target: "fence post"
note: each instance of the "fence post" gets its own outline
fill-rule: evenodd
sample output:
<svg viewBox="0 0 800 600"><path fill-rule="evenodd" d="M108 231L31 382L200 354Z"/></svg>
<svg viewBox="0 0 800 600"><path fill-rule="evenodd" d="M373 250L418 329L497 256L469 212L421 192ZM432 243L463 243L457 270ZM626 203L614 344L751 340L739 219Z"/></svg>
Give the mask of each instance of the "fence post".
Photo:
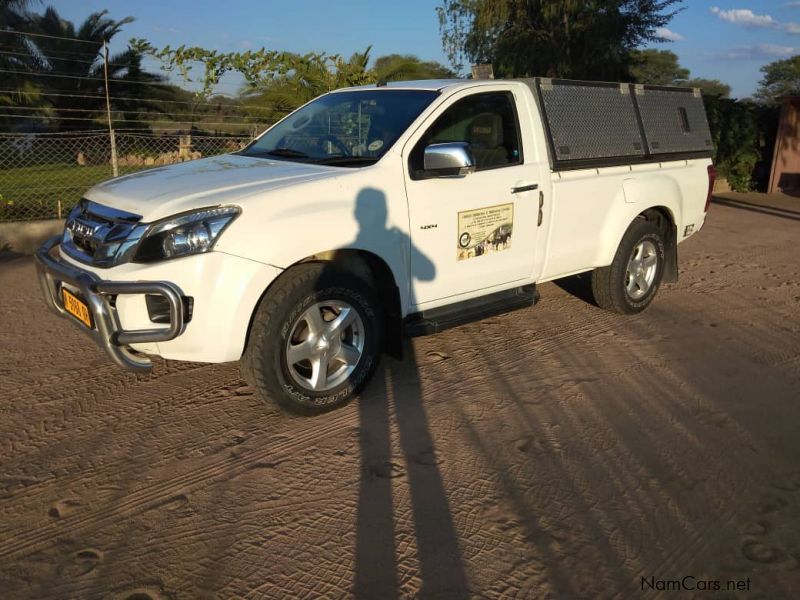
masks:
<svg viewBox="0 0 800 600"><path fill-rule="evenodd" d="M113 178L118 176L118 165L116 143L115 133L113 128L112 123L108 77L108 67L109 57L107 41L105 39L103 43L104 55L104 76L106 103L111 150L111 161Z"/></svg>
<svg viewBox="0 0 800 600"><path fill-rule="evenodd" d="M179 136L179 150L178 155L180 159L185 160L189 160L191 157L191 151L192 139L191 134Z"/></svg>
<svg viewBox="0 0 800 600"><path fill-rule="evenodd" d="M110 129L111 160L113 178L119 175L118 171L118 162L116 142L115 131L112 129Z"/></svg>

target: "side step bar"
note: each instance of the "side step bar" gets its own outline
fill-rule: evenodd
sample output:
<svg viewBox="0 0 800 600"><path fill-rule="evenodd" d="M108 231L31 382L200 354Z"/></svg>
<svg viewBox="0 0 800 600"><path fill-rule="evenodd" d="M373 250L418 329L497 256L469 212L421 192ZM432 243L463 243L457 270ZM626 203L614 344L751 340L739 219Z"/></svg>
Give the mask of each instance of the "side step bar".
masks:
<svg viewBox="0 0 800 600"><path fill-rule="evenodd" d="M532 306L539 300L539 294L535 284L532 284L460 302L454 304L409 315L404 319L404 334L410 337L415 337L437 333L450 328L470 322Z"/></svg>

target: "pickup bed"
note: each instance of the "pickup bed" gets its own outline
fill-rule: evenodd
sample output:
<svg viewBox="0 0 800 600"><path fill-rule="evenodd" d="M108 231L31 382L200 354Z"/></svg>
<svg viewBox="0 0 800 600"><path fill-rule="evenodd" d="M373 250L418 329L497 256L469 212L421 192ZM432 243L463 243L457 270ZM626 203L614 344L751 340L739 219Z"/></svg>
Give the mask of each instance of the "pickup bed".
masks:
<svg viewBox="0 0 800 600"><path fill-rule="evenodd" d="M709 129L697 90L543 79L403 82L338 90L315 99L276 124L240 152L145 171L113 179L92 188L69 215L63 235L50 240L36 253L40 279L49 307L84 329L123 369L150 370L150 356L201 362L241 361L242 374L262 398L300 414L325 410L344 404L367 382L383 352L401 355L403 336L432 333L475 319L535 304L537 283L590 271L593 295L600 308L635 314L650 305L661 283L677 280L677 245L703 227L714 177Z"/></svg>

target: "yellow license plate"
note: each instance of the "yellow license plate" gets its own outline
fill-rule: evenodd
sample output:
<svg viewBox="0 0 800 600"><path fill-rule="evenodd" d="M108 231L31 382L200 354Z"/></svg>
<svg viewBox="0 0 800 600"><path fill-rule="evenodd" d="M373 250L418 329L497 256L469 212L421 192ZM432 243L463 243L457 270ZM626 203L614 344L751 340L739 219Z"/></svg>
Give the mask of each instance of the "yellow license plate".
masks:
<svg viewBox="0 0 800 600"><path fill-rule="evenodd" d="M91 315L87 305L77 297L65 288L61 289L64 307L67 312L76 318L91 329L92 325Z"/></svg>

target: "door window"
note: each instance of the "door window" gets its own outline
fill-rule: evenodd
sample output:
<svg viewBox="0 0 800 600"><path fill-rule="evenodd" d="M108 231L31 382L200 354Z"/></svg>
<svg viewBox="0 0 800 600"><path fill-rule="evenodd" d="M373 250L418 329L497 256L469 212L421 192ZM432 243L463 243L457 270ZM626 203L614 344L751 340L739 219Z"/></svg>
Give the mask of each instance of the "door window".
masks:
<svg viewBox="0 0 800 600"><path fill-rule="evenodd" d="M424 178L424 148L431 144L450 142L465 142L470 144L478 171L520 164L522 159L518 121L514 104L513 95L509 92L490 92L472 95L458 101L446 110L426 132L414 148L410 156L410 170L413 178Z"/></svg>

